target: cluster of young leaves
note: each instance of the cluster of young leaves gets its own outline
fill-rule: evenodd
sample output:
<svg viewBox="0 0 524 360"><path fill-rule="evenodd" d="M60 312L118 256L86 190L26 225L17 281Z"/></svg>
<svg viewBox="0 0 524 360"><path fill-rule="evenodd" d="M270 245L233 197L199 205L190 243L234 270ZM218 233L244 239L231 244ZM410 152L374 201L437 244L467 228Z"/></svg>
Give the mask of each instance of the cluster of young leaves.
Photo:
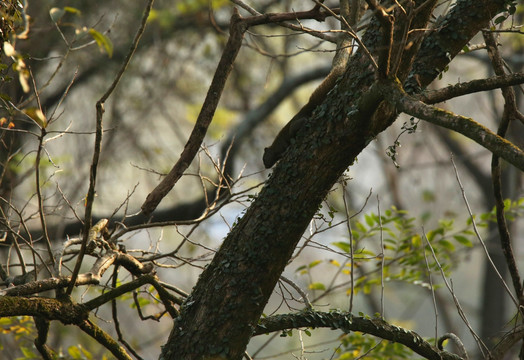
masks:
<svg viewBox="0 0 524 360"><path fill-rule="evenodd" d="M337 360L344 360L355 359L361 357L368 358L366 354L371 355L373 359L380 360L393 360L409 358L413 353L409 348L401 344L377 339L377 338L360 333L343 334L340 339L341 345L336 351L337 353Z"/></svg>
<svg viewBox="0 0 524 360"><path fill-rule="evenodd" d="M190 0L192 1L175 2L173 7L164 7L160 9L152 9L148 19L149 22L156 23L162 28L169 29L173 27L180 15L181 16L204 12L211 10L215 11L229 5L229 0Z"/></svg>
<svg viewBox="0 0 524 360"><path fill-rule="evenodd" d="M37 332L32 317L28 316L22 316L18 317L6 317L0 318L0 358L23 360L38 360L42 358L36 349L34 344L34 340L37 336ZM71 345L65 351L61 350L58 354L54 354L53 358L67 360L89 360L98 358L89 351L80 345ZM7 346L8 341L15 343L19 353L13 354L11 347ZM104 355L100 360L105 360L109 358Z"/></svg>
<svg viewBox="0 0 524 360"><path fill-rule="evenodd" d="M439 273L443 271L448 277L459 262L458 257L466 254L468 249L473 248L473 244L479 242L473 226L484 228L496 220L496 210L468 217L463 225L458 226L454 219L441 219L433 229L426 231L419 226L415 217L409 216L408 212L392 207L379 216L373 213L365 214L362 218L351 223L353 244L348 241L332 242L333 246L348 255L352 253L353 268L366 271L359 271L358 277L355 270L355 282L352 290L356 293L360 292L369 293L372 289L380 286L382 281L400 281L429 288L428 277L428 270L432 273ZM338 359L354 359L366 354L366 358L381 359L402 359L411 358L413 352L402 345L378 339L372 336L354 333L341 336L341 346L337 349ZM350 275L351 260L342 265L336 260L315 260L298 268L297 273L310 276L309 290L330 291L323 282L313 282L313 269L326 262L339 268L343 274ZM513 221L524 214L524 198L515 201L505 200L505 216L508 221ZM434 288L439 287L433 283Z"/></svg>
<svg viewBox="0 0 524 360"><path fill-rule="evenodd" d="M507 221L511 222L524 215L524 198L521 198L513 201L507 198L504 202L504 214ZM490 222L496 222L496 208L494 208L489 212L478 215L474 215L472 220L470 217L467 222L470 226L474 221L477 227L487 227Z"/></svg>
<svg viewBox="0 0 524 360"><path fill-rule="evenodd" d="M93 28L89 28L85 26L79 25L71 21L63 21L64 17L69 14L75 17L80 17L82 14L80 10L73 7L67 6L62 8L55 7L50 9L49 14L53 23L58 27L70 27L74 28L74 36L70 43L72 44L82 39L88 35L95 41L101 51L106 53L110 58L113 53L113 44L110 38L104 34Z"/></svg>
<svg viewBox="0 0 524 360"><path fill-rule="evenodd" d="M433 229L426 230L419 226L415 217L410 216L408 212L392 207L379 216L374 213L365 214L360 220L352 221L351 244L349 239L331 243L337 250L341 250L350 259L343 264L336 260L315 260L296 269L297 273L310 276L310 290L328 290L326 285L322 282L313 281L313 269L320 264L328 262L337 267L343 274L350 275L351 268L356 269L352 290L356 293L362 291L369 294L374 286L380 286L382 281L400 281L429 288L428 277L428 270L432 273L443 271L447 276L459 262L459 257L467 255L467 250L472 248L474 243L478 243L473 226L473 221L478 228L487 227L490 222L495 221L495 210L469 218L459 226L454 219L441 219ZM506 217L510 222L524 213L524 198L513 202L506 200ZM351 246L354 252L351 257Z"/></svg>
<svg viewBox="0 0 524 360"><path fill-rule="evenodd" d="M24 359L36 359L40 358L36 354L36 350L33 345L34 338L36 337L36 330L32 318L27 316L22 316L24 317L0 318L0 358L2 353L6 352L6 343L9 342L14 341L22 354Z"/></svg>
<svg viewBox="0 0 524 360"><path fill-rule="evenodd" d="M24 24L23 15L20 9L23 9L21 2L16 0L2 0L0 4L0 31L2 46L0 53L6 56L1 58L8 61L0 63L0 83L7 84L14 80L10 74L11 69L18 73L19 79L24 91L28 93L29 89L28 80L29 74L22 55L16 51L14 45L18 38L23 39L27 38L26 24ZM0 94L0 98L9 101L10 99L8 95L2 91ZM9 122L10 126L13 123Z"/></svg>
<svg viewBox="0 0 524 360"><path fill-rule="evenodd" d="M372 287L380 285L383 277L385 281L401 281L424 286L430 286L426 283L428 268L432 272L438 272L442 269L447 274L457 263L457 250L473 247L472 241L475 234L471 228L471 224L467 224L460 229L456 228L454 220L443 219L438 222L438 226L424 233L416 224L416 218L410 217L407 211L397 209L393 207L380 216L373 213L366 214L362 220L355 221L352 225L353 251L353 267L365 267L366 271L357 278L353 287L354 292L363 291L369 293ZM351 244L347 241L340 241L331 244L346 253L350 253ZM438 262L433 258L432 251L434 252ZM349 274L349 269L343 271ZM345 267L351 267L350 263Z"/></svg>

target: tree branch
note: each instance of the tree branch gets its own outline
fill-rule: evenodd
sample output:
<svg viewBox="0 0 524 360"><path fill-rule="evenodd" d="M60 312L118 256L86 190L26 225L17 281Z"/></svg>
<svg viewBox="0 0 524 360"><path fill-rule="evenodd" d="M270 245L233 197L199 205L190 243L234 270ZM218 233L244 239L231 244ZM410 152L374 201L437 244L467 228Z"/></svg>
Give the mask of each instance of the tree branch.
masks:
<svg viewBox="0 0 524 360"><path fill-rule="evenodd" d="M132 360L123 347L122 347L108 334L89 320L84 320L79 326L82 330L93 338L112 353L117 359L124 360Z"/></svg>
<svg viewBox="0 0 524 360"><path fill-rule="evenodd" d="M230 35L218 65L195 125L191 134L178 160L168 174L164 178L147 197L141 208L144 215L149 216L156 208L162 199L168 194L185 171L189 166L198 151L213 117L224 88L225 84L237 55L240 49L247 26L236 10L232 16L230 22Z"/></svg>
<svg viewBox="0 0 524 360"><path fill-rule="evenodd" d="M499 156L493 154L491 165L492 181L495 200L497 223L502 249L504 254L516 294L520 305L524 303L523 292L523 287L512 247L510 233L507 224L504 212L505 206L502 191L502 171ZM518 113L516 97L512 88L504 86L501 90L505 101L503 115L497 133L499 136L504 137L510 124L510 121L519 118L515 115ZM485 31L483 34L487 46L488 54L492 62L495 73L500 76L505 75L503 59L498 51L496 41L492 33Z"/></svg>
<svg viewBox="0 0 524 360"><path fill-rule="evenodd" d="M455 131L473 140L493 153L509 162L522 171L524 171L524 152L510 142L494 133L489 129L470 118L458 115L452 113L424 103L407 94L399 85L390 82L380 84L382 94L387 101L396 106L397 110L432 123Z"/></svg>
<svg viewBox="0 0 524 360"><path fill-rule="evenodd" d="M376 336L383 339L402 344L427 359L434 360L460 360L461 357L445 351L441 351L424 340L417 333L389 324L382 319L376 318L372 319L354 316L350 313L344 312L322 312L306 310L299 313L279 315L263 318L259 322L255 330L254 335L266 334L270 332L301 328L305 327L338 329L348 333L352 331L356 331Z"/></svg>
<svg viewBox="0 0 524 360"><path fill-rule="evenodd" d="M435 91L429 90L418 96L418 99L428 104L433 104L445 101L457 97L469 94L511 86L518 85L524 83L524 73L515 73L513 74L505 74L484 79L480 79L448 86L444 88Z"/></svg>
<svg viewBox="0 0 524 360"><path fill-rule="evenodd" d="M153 5L154 0L149 0L144 11L140 26L136 33L128 53L120 69L112 83L96 104L96 128L95 143L90 171L89 188L86 197L84 229L82 245L71 277L71 282L66 291L68 295L71 293L76 282L76 278L80 269L86 249L92 222L92 210L95 194L96 181L98 162L100 157L103 128L102 122L104 110L104 104L117 86L127 67L130 62L132 57L135 52L141 37L145 29L148 17Z"/></svg>
<svg viewBox="0 0 524 360"><path fill-rule="evenodd" d="M78 324L89 317L83 306L69 301L62 301L54 299L41 297L27 297L5 296L0 296L0 317L23 316L38 316L50 320L57 320L65 324Z"/></svg>
<svg viewBox="0 0 524 360"><path fill-rule="evenodd" d="M314 19L323 21L327 15L317 9L303 12L296 12L280 14L266 14L243 18L239 15L236 9L230 20L230 35L223 52L212 81L192 132L181 154L179 159L167 175L147 197L141 208L144 215L149 216L156 208L160 202L171 190L189 166L191 162L196 155L203 141L204 137L211 122L224 88L225 84L241 46L245 32L249 27L263 24L274 23L297 19Z"/></svg>

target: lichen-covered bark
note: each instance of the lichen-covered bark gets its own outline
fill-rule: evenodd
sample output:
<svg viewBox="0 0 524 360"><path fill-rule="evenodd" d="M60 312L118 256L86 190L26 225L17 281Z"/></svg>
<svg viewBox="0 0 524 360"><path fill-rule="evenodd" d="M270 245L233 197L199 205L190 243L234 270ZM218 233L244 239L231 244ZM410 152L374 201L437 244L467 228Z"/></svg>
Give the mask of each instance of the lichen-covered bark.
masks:
<svg viewBox="0 0 524 360"><path fill-rule="evenodd" d="M263 190L229 234L210 265L205 269L191 295L183 306L161 355L161 359L240 359L277 281L307 225L331 187L369 142L394 121L396 115L393 109L367 91L374 81L374 75L368 59L361 54L356 54L351 60L346 74L337 87L298 133L294 143L277 165ZM455 35L445 41L433 32L422 46L423 52L415 67L419 73L412 75L414 88L424 87L438 75L436 69L442 69L473 35L488 24L490 17L502 9L504 1L470 1L462 0L442 23L448 33ZM366 35L364 41L371 50L380 39L378 27L375 33ZM438 64L433 63L431 59L438 59ZM370 110L376 113L371 117Z"/></svg>
<svg viewBox="0 0 524 360"><path fill-rule="evenodd" d="M0 317L7 316L40 316L48 320L57 320L65 324L79 324L88 318L89 313L83 306L72 302L40 297L22 297L2 296L0 299Z"/></svg>
<svg viewBox="0 0 524 360"><path fill-rule="evenodd" d="M389 341L403 344L425 358L433 360L461 360L459 356L436 348L426 341L417 333L403 329L394 325L389 324L380 318L370 318L355 316L349 313L336 311L327 313L317 311L307 310L296 314L283 314L261 319L255 333L257 335L278 331L300 328L323 328L339 329L346 333L357 331L373 335Z"/></svg>

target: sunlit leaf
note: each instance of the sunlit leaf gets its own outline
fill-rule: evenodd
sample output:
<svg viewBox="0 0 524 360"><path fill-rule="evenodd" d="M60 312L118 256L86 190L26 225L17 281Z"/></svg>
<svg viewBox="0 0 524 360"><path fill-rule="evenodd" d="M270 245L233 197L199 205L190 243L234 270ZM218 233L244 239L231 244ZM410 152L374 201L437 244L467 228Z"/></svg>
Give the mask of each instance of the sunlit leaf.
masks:
<svg viewBox="0 0 524 360"><path fill-rule="evenodd" d="M3 45L3 50L5 55L10 57L16 55L16 51L13 45L10 43L6 41Z"/></svg>
<svg viewBox="0 0 524 360"><path fill-rule="evenodd" d="M101 51L104 51L109 55L107 56L112 57L113 51L113 46L112 42L108 37L103 34L92 28L90 30L89 28L89 33L93 38L95 40Z"/></svg>
<svg viewBox="0 0 524 360"><path fill-rule="evenodd" d="M329 260L329 263L338 267L340 267L340 263L336 260L332 259L333 260Z"/></svg>
<svg viewBox="0 0 524 360"><path fill-rule="evenodd" d="M330 243L345 252L348 253L350 252L350 243L344 242L332 242L334 243Z"/></svg>
<svg viewBox="0 0 524 360"><path fill-rule="evenodd" d="M42 128L46 128L48 124L45 116L42 111L38 108L28 108L23 110L23 112Z"/></svg>
<svg viewBox="0 0 524 360"><path fill-rule="evenodd" d="M63 10L69 13L71 13L75 15L81 15L81 11L78 9L73 7L67 6L63 8Z"/></svg>
<svg viewBox="0 0 524 360"><path fill-rule="evenodd" d="M314 282L314 283L309 284L309 289L314 290L325 290L325 285L322 283L318 282Z"/></svg>
<svg viewBox="0 0 524 360"><path fill-rule="evenodd" d="M316 260L314 261L309 264L308 265L309 268L312 268L316 266L322 262L321 260Z"/></svg>

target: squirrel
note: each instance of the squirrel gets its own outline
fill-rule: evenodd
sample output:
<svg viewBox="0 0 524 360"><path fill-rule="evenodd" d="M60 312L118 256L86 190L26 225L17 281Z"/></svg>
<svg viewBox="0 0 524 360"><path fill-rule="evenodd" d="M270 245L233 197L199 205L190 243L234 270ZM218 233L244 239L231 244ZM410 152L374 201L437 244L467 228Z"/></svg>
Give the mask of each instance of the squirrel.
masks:
<svg viewBox="0 0 524 360"><path fill-rule="evenodd" d="M269 169L278 161L279 161L295 136L306 120L313 112L326 98L328 93L335 85L339 77L344 74L349 57L352 51L351 40L345 35L340 37L337 46L337 51L333 59L331 71L318 87L314 91L307 102L300 110L280 131L270 146L264 149L263 162L265 167Z"/></svg>
<svg viewBox="0 0 524 360"><path fill-rule="evenodd" d="M280 159L291 143L292 140L306 119L311 115L318 105L322 103L330 90L334 87L339 76L343 74L345 68L341 66L335 66L321 83L314 91L310 97L309 100L300 110L281 130L275 138L271 146L264 149L263 161L265 168L270 168Z"/></svg>

